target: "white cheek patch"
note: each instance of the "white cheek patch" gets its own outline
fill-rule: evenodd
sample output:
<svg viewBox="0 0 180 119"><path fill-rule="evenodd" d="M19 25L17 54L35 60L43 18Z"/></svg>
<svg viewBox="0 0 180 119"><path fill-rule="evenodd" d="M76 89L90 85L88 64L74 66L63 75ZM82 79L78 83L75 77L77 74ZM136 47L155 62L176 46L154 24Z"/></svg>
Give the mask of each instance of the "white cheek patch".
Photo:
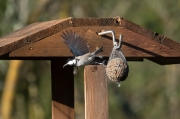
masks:
<svg viewBox="0 0 180 119"><path fill-rule="evenodd" d="M70 61L66 64L72 65L76 64L76 60L75 59Z"/></svg>

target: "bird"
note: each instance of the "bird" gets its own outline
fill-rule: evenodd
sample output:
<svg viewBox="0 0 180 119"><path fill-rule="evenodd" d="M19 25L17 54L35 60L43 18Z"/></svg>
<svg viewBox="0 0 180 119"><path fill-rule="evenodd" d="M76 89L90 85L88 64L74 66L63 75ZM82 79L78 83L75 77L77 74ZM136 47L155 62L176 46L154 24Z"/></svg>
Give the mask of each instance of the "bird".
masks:
<svg viewBox="0 0 180 119"><path fill-rule="evenodd" d="M62 36L63 40L63 41L68 47L74 56L74 58L71 58L67 60L66 64L64 64L63 69L66 66L73 66L78 67L87 65L91 64L94 60L97 54L101 52L103 52L103 46L102 46L95 51L91 53L89 51L89 47L87 42L79 35L71 30L69 31L66 30L66 32L62 32L61 38ZM99 64L101 64L100 62Z"/></svg>

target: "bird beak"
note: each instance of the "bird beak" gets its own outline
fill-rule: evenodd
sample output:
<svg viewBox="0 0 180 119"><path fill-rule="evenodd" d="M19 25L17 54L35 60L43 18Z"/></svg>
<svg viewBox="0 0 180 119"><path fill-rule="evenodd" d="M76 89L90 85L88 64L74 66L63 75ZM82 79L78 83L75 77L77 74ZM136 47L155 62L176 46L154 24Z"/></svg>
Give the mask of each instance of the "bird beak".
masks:
<svg viewBox="0 0 180 119"><path fill-rule="evenodd" d="M63 68L68 65L66 64L62 66L64 67Z"/></svg>

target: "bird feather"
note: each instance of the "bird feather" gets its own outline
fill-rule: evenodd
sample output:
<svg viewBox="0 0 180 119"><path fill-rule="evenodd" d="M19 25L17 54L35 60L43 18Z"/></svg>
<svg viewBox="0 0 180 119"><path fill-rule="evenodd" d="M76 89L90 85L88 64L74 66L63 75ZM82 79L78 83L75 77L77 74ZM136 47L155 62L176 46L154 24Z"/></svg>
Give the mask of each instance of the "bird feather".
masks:
<svg viewBox="0 0 180 119"><path fill-rule="evenodd" d="M87 53L89 53L89 49L87 45L87 43L82 37L71 30L69 31L63 32L61 36L63 38L63 42L66 43L69 48L74 56L79 56L83 55Z"/></svg>

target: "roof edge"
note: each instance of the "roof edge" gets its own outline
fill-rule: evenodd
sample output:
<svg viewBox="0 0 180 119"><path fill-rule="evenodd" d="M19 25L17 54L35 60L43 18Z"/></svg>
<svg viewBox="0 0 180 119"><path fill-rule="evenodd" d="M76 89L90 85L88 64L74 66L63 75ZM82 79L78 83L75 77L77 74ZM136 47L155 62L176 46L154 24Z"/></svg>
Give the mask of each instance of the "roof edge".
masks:
<svg viewBox="0 0 180 119"><path fill-rule="evenodd" d="M131 31L146 37L157 42L170 48L175 50L180 51L180 43L174 41L162 35L147 29L132 22L118 16L117 17L107 18L76 18L70 17L65 19L55 20L43 22L34 23L26 26L25 27L15 31L6 36L0 38L0 55L2 55L13 51L19 48L38 41L50 36L58 32L68 28L71 27L91 26L117 26L125 28Z"/></svg>
<svg viewBox="0 0 180 119"><path fill-rule="evenodd" d="M122 27L132 31L146 37L155 41L172 49L180 51L180 43L177 42L156 32L149 30L141 26L134 23L123 18L118 17L120 18L120 22L119 23L121 27L122 25Z"/></svg>

